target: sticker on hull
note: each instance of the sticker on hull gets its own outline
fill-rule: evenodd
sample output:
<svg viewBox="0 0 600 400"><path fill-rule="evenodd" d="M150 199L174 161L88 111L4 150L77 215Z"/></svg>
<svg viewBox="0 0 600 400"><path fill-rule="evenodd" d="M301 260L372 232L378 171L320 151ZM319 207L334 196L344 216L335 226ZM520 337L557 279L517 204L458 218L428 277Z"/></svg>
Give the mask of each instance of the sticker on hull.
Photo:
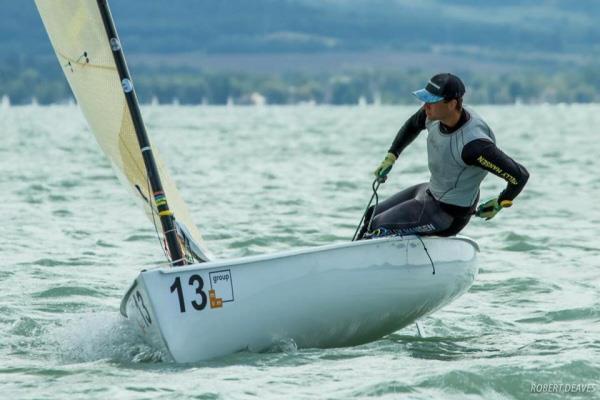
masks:
<svg viewBox="0 0 600 400"><path fill-rule="evenodd" d="M211 308L221 308L225 302L234 302L233 284L231 277L231 270L222 270L220 271L210 272L209 276L211 288L209 292L210 302Z"/></svg>
<svg viewBox="0 0 600 400"><path fill-rule="evenodd" d="M190 298L188 289L185 290L188 294L184 293L185 285L180 276L176 276L170 288L170 292L176 295L180 313L184 313L189 309L188 305L192 305L193 309L197 311L204 311L208 302L211 309L217 309L222 308L224 303L234 301L234 295L232 277L230 269L210 272L208 277L210 288L206 288L204 279L200 275L196 274L190 276L186 286L194 291L194 295Z"/></svg>

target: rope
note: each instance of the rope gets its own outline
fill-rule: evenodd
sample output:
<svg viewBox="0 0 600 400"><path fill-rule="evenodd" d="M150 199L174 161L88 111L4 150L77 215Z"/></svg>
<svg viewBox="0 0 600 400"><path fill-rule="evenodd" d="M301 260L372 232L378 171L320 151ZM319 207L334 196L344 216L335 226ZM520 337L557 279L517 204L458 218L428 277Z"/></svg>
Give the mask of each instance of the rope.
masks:
<svg viewBox="0 0 600 400"><path fill-rule="evenodd" d="M357 227L353 236L352 241L357 240L357 235L364 220L374 198L377 200L375 205L368 224L367 231L370 229L371 223L373 218L375 214L375 209L378 204L378 196L377 191L381 183L377 177L373 182L372 186L373 194L370 199L365 210Z"/></svg>
<svg viewBox="0 0 600 400"><path fill-rule="evenodd" d="M375 198L375 203L373 207L373 208L367 228L367 232L371 231L371 226L373 219L376 214L376 209L378 205L378 195L377 191L380 184L381 183L379 179L377 179L372 183L373 194ZM377 183L377 184L374 183L378 182Z"/></svg>
<svg viewBox="0 0 600 400"><path fill-rule="evenodd" d="M147 199L148 204L153 216L152 220L153 224L159 244L168 262L170 267L173 265L165 249L165 245L161 240L157 225L156 224L156 218L154 217L158 214L156 214L150 198ZM147 178L147 182L148 194L152 193L151 190L150 182L149 178Z"/></svg>
<svg viewBox="0 0 600 400"><path fill-rule="evenodd" d="M372 182L372 187L373 193L370 199L358 225L353 236L352 242L353 241L357 240L357 234L364 220L374 198L375 199L375 203L373 207L373 211L371 214L367 227L367 232L370 232L371 224L376 213L376 209L378 205L378 195L377 191L379 187L382 182L378 177ZM435 275L436 271L435 269L435 265L423 240L419 235L415 235L421 243L430 261L433 270L432 274ZM402 237L402 233L398 234Z"/></svg>
<svg viewBox="0 0 600 400"><path fill-rule="evenodd" d="M429 259L432 266L433 272L432 274L435 275L436 271L435 270L435 266L433 261L431 257L425 244L422 239L419 235L416 235L416 237L420 240L427 255Z"/></svg>

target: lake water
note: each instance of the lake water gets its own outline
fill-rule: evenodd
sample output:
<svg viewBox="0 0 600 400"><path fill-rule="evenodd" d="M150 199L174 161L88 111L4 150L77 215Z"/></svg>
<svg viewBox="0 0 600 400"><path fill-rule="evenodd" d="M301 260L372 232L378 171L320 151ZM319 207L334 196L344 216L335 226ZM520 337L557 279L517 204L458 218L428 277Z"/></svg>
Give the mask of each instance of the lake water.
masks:
<svg viewBox="0 0 600 400"><path fill-rule="evenodd" d="M600 398L600 135L600 105L475 107L496 132L499 147L526 166L532 178L513 206L490 221L473 220L463 233L477 240L481 246L480 273L472 289L453 304L422 320L426 335L421 339L413 325L375 342L351 348L325 349L297 349L285 346L268 353L242 353L208 362L180 366L163 360L163 355L147 347L118 313L120 299L140 269L165 262L153 228L126 190L119 183L76 106L12 107L0 107L0 188L3 199L3 227L0 242L0 397L10 399L119 398L146 399L304 399L409 398L413 399ZM220 257L235 257L350 240L371 193L371 173L385 155L397 130L416 107L201 107L153 106L142 109L149 132L161 151L210 249ZM385 198L402 188L428 179L424 133L401 156L379 194ZM489 175L482 187L483 199L499 194L505 184L499 179Z"/></svg>

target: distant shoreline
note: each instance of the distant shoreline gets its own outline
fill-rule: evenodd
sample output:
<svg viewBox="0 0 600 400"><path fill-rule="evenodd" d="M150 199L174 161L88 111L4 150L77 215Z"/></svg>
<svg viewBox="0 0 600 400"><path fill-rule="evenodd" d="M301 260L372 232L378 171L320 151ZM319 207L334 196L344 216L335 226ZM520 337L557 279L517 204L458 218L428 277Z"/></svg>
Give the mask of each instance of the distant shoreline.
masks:
<svg viewBox="0 0 600 400"><path fill-rule="evenodd" d="M139 104L143 108L157 107L166 108L172 107L191 108L213 108L217 109L236 108L244 109L259 108L292 108L296 107L300 108L304 107L309 108L403 108L419 107L419 103L415 102L414 104L402 103L404 104L313 104L307 103L285 104L263 104L259 105L255 104L192 104L170 103L159 104L145 103ZM579 103L566 103L562 102L552 103L523 103L501 104L479 103L468 103L470 106L483 107L499 107L503 108L516 107L559 107L600 106L600 101L595 102ZM73 100L46 104L33 103L23 104L4 104L0 103L0 110L14 108L25 108L40 107L44 108L49 107L78 107L77 103Z"/></svg>

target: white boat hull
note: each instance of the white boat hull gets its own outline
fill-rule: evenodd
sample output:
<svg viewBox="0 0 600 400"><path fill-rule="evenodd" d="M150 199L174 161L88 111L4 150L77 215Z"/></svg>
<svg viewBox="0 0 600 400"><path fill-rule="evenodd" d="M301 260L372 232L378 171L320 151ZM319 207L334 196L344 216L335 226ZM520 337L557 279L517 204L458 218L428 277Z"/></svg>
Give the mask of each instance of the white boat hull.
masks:
<svg viewBox="0 0 600 400"><path fill-rule="evenodd" d="M123 299L121 310L124 315L136 321L149 343L162 350L177 362L191 362L213 358L244 350L259 351L267 349L283 341L293 340L299 348L314 347L323 348L355 345L378 339L403 327L447 304L469 289L477 275L476 256L478 249L476 243L465 237L441 238L408 236L361 241L268 255L216 261L176 268L160 268L142 271Z"/></svg>

